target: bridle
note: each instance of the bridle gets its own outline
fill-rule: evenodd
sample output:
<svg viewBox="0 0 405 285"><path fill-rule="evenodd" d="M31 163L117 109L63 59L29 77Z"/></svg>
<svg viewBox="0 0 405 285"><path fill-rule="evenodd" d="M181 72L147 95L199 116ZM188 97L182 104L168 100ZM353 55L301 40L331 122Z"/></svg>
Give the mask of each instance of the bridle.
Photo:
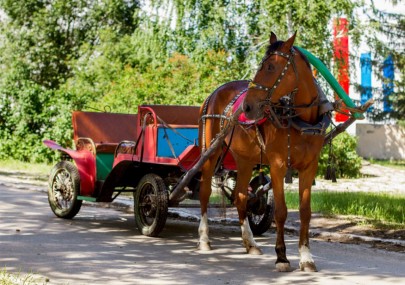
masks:
<svg viewBox="0 0 405 285"><path fill-rule="evenodd" d="M264 101L259 101L258 104L261 109L267 106L268 108L268 112L265 112L271 121L275 123L277 127L284 127L280 121L280 120L293 117L292 110L298 106L293 106L294 97L298 90L297 86L290 92L281 97L286 101L286 104L280 104L280 102L275 103L271 101L271 99L275 91L285 76L287 72L289 67L292 66L294 71L296 85L298 81L298 74L296 66L294 59L295 54L296 54L295 50L291 47L290 54L279 51L274 51L267 55L261 62L261 67L259 71L263 68L263 64L273 55L278 55L286 59L287 61L283 69L276 80L272 87L268 87L260 84L253 81L253 80L249 82L248 89L254 89L261 90L267 92L267 95ZM281 108L289 110L288 115L284 116L277 114L276 110Z"/></svg>

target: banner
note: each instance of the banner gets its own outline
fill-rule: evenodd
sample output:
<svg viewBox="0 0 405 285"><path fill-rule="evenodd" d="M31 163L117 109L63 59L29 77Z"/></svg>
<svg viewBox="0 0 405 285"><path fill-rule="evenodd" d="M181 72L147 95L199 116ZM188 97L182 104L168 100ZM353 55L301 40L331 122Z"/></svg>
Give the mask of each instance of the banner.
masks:
<svg viewBox="0 0 405 285"><path fill-rule="evenodd" d="M368 53L362 53L360 57L361 77L361 89L360 91L361 95L360 100L362 105L366 103L373 96L372 91L372 69L371 54L370 52ZM372 107L371 107L366 111L369 112L372 110Z"/></svg>
<svg viewBox="0 0 405 285"><path fill-rule="evenodd" d="M334 58L334 62L337 67L338 71L337 79L339 83L349 96L349 85L350 81L349 72L349 54L348 31L348 22L346 18L339 18L334 20L333 25L333 38ZM343 122L347 120L348 116L340 113L336 113L335 120L338 122ZM334 96L338 99L336 95Z"/></svg>
<svg viewBox="0 0 405 285"><path fill-rule="evenodd" d="M392 105L389 99L394 90L394 63L391 55L390 55L384 60L383 65L383 78L384 76L383 86L384 112L391 112L392 110Z"/></svg>

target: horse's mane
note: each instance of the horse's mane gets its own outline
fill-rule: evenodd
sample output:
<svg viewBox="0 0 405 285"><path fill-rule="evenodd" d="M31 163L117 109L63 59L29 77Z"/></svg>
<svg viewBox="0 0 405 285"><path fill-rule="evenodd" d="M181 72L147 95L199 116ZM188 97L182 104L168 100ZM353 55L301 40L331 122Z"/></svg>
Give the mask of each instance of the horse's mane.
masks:
<svg viewBox="0 0 405 285"><path fill-rule="evenodd" d="M272 53L280 48L284 42L285 41L277 41L267 47L266 53L264 58L266 58ZM301 56L307 65L310 70L311 68L311 66L306 56L298 49L294 46L294 50Z"/></svg>

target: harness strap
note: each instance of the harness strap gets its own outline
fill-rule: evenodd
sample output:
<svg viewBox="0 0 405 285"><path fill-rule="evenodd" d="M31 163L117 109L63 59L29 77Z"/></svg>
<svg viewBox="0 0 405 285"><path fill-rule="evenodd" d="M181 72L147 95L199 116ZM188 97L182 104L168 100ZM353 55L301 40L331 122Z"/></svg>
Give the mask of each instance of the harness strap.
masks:
<svg viewBox="0 0 405 285"><path fill-rule="evenodd" d="M256 131L256 135L261 149L261 153L266 150L266 147L261 133L257 124L255 124Z"/></svg>
<svg viewBox="0 0 405 285"><path fill-rule="evenodd" d="M225 108L223 112L223 116L227 117L226 114L228 114L232 107L235 103L240 97L241 96L248 90L246 89L244 89L234 97L228 104ZM221 129L223 129L224 125L224 120L221 120L221 125L220 123Z"/></svg>
<svg viewBox="0 0 405 285"><path fill-rule="evenodd" d="M209 119L220 119L220 129L222 130L224 127L224 122L226 121L230 121L232 114L229 114L230 111L235 102L240 98L240 96L248 90L244 89L234 97L228 104L225 108L222 114L207 114L208 110L208 104L211 98L214 93L211 93L209 97L205 100L205 103L203 109L203 114L200 119L202 120L202 144L201 149L202 147L202 152L203 154L206 150L206 132L205 134L206 120Z"/></svg>
<svg viewBox="0 0 405 285"><path fill-rule="evenodd" d="M206 119L202 117L202 137L201 154L203 154L206 150L206 143L205 141L206 135L205 131ZM213 94L212 92L209 97L205 100L205 103L203 109L203 116L205 116L207 114L208 104Z"/></svg>
<svg viewBox="0 0 405 285"><path fill-rule="evenodd" d="M297 117L291 119L291 126L295 129L301 132L301 134L314 135L320 135L324 136L331 122L331 113L329 112L321 115L321 119L317 124L313 125L309 124L302 120Z"/></svg>
<svg viewBox="0 0 405 285"><path fill-rule="evenodd" d="M220 114L205 114L207 115L202 115L200 119L205 121L205 120L210 118L212 119L216 119L229 120L230 118L230 117Z"/></svg>

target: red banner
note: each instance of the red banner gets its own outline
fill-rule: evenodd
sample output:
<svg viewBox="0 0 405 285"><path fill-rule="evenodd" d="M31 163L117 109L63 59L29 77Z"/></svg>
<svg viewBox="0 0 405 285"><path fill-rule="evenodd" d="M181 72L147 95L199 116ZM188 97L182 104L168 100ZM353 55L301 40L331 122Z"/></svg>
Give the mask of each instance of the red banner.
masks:
<svg viewBox="0 0 405 285"><path fill-rule="evenodd" d="M349 70L349 54L348 31L348 22L346 18L339 18L334 20L333 25L333 38L334 58L334 62L338 68L338 74L337 79L339 83L349 96L349 85L350 81ZM340 113L336 113L335 120L338 122L343 122L347 120L348 116ZM339 99L336 94L335 96L338 100Z"/></svg>

